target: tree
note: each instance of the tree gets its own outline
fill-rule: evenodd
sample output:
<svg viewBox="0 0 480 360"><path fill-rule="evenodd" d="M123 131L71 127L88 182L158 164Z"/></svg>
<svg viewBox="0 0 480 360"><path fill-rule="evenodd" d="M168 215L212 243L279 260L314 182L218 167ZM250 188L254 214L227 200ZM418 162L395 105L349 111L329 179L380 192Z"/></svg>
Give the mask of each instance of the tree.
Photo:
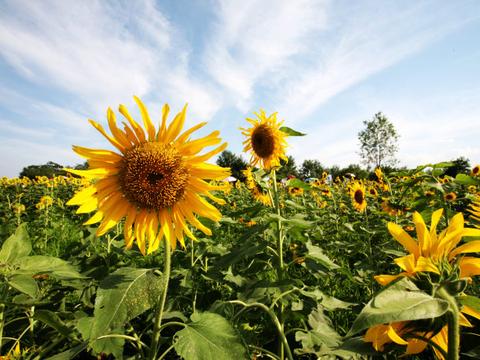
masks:
<svg viewBox="0 0 480 360"><path fill-rule="evenodd" d="M246 178L241 171L246 169L248 165L244 159L237 155L227 150L226 150L221 153L216 162L220 166L225 167L229 167L231 170L232 176L242 181Z"/></svg>
<svg viewBox="0 0 480 360"><path fill-rule="evenodd" d="M449 167L445 170L444 174L452 177L456 177L456 175L460 173L465 174L469 174L470 172L470 163L468 159L464 157L460 157L451 161L454 165Z"/></svg>
<svg viewBox="0 0 480 360"><path fill-rule="evenodd" d="M50 161L45 164L41 165L31 165L24 167L20 173L20 177L27 177L33 180L37 176L45 176L49 178L53 178L53 177L61 175L65 175L67 173L63 170L63 166L54 162Z"/></svg>
<svg viewBox="0 0 480 360"><path fill-rule="evenodd" d="M297 177L300 175L296 166L295 160L291 155L287 156L288 160L288 162L282 159L280 161L280 165L281 165L280 169L277 170L277 178L280 179L285 178L289 176L293 176Z"/></svg>
<svg viewBox="0 0 480 360"><path fill-rule="evenodd" d="M312 178L319 178L321 177L323 172L324 172L324 168L321 163L317 160L304 160L301 166L300 171L300 175L303 179Z"/></svg>
<svg viewBox="0 0 480 360"><path fill-rule="evenodd" d="M349 175L346 174L352 174L354 175L356 179L366 179L370 173L364 169L363 169L357 164L350 164L350 165L346 167L339 170L336 174L336 176L338 176L341 178Z"/></svg>
<svg viewBox="0 0 480 360"><path fill-rule="evenodd" d="M369 121L368 120L362 121L366 128L357 135L360 142L360 155L367 166L380 167L387 165L395 165L397 161L394 156L398 149L397 143L399 136L396 131L394 125L388 120L386 116L380 112L375 115L373 119Z"/></svg>

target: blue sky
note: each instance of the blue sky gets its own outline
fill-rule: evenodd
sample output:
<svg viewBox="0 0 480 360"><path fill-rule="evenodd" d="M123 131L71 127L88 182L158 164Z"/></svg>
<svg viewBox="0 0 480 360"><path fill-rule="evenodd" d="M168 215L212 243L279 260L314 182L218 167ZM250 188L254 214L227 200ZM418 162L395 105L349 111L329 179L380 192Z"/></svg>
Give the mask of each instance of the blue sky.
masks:
<svg viewBox="0 0 480 360"><path fill-rule="evenodd" d="M161 106L166 102L177 112L188 101L188 125L207 120L206 132L218 128L232 151L240 154L242 137L238 128L246 125L245 118L262 107L269 113L277 110L286 125L308 134L305 138L291 138L289 152L300 163L305 159L317 159L327 166L359 163L357 134L362 128L362 122L381 110L394 123L400 135L398 156L401 165L413 166L465 156L474 164L480 163L480 1L312 1L308 0L170 1L139 0L133 1L4 1L0 1L0 152L4 156L0 166L0 176L16 176L24 166L54 161L67 166L83 162L71 149L71 144L104 148L107 143L87 122L88 117L104 123L107 106L116 109L121 102L138 116L132 97L137 94L144 100L153 118L159 119Z"/></svg>

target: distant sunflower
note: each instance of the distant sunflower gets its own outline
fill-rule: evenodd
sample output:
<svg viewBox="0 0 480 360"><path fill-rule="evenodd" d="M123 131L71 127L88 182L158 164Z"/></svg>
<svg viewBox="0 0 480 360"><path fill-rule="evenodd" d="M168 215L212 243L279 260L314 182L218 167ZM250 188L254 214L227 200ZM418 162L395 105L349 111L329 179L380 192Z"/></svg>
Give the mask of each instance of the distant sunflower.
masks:
<svg viewBox="0 0 480 360"><path fill-rule="evenodd" d="M480 164L478 165L476 165L471 171L471 175L474 176L479 176L480 174Z"/></svg>
<svg viewBox="0 0 480 360"><path fill-rule="evenodd" d="M451 202L455 201L457 197L456 193L455 192L451 192L446 194L445 195L444 197L446 201Z"/></svg>
<svg viewBox="0 0 480 360"><path fill-rule="evenodd" d="M161 127L156 130L144 105L138 98L134 97L142 116L145 130L133 119L124 105L120 105L119 110L128 122L123 122L124 131L117 127L115 113L109 108L107 112L108 124L112 135L107 134L103 127L93 120L88 120L119 152L73 146L73 150L83 157L88 158L89 170L78 170L68 169L70 173L97 180L93 184L80 191L69 201L67 205L80 205L77 213L97 212L85 224L101 223L96 233L100 237L125 218L124 235L126 247L130 248L135 240L142 254L150 253L158 249L161 240L164 236L174 249L177 241L184 246L184 234L190 238L195 239L187 224L189 224L210 236L212 232L196 218L197 214L215 221L220 220L221 213L203 197L208 198L219 203L225 203L212 195L210 191L223 189L222 185L209 184L206 179L222 180L229 175L229 169L206 163L208 159L225 149L227 144L223 143L207 153L199 154L205 147L220 144L219 132L215 131L205 137L194 140L189 139L191 134L205 125L205 121L181 133L185 121L186 105L167 127L169 105L163 105Z"/></svg>
<svg viewBox="0 0 480 360"><path fill-rule="evenodd" d="M303 189L298 187L289 187L288 190L289 194L293 196L299 196L303 195Z"/></svg>
<svg viewBox="0 0 480 360"><path fill-rule="evenodd" d="M263 168L268 170L274 167L280 166L280 159L288 161L285 151L287 145L286 138L287 135L280 130L283 121L277 123L277 113L274 113L267 117L263 109L259 113L255 113L256 119L247 118L246 120L253 125L251 128L240 128L242 132L247 138L243 143L245 152L251 152L251 165L255 167L258 163Z"/></svg>
<svg viewBox="0 0 480 360"><path fill-rule="evenodd" d="M367 203L365 198L365 194L366 190L364 185L360 182L356 181L351 185L350 190L350 194L352 199L352 203L354 207L357 211L362 212L366 209Z"/></svg>
<svg viewBox="0 0 480 360"><path fill-rule="evenodd" d="M376 188L372 187L369 187L368 191L371 196L376 197L378 196L378 190L377 192Z"/></svg>
<svg viewBox="0 0 480 360"><path fill-rule="evenodd" d="M261 186L257 185L255 187L251 189L251 193L255 200L267 206L272 206L272 202L270 197L268 193L268 191L264 190Z"/></svg>

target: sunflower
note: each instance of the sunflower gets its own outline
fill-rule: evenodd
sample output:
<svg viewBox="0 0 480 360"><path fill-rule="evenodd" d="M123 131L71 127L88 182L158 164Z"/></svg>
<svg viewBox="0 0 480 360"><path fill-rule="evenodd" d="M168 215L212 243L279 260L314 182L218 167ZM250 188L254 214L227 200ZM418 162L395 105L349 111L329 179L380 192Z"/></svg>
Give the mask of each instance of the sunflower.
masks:
<svg viewBox="0 0 480 360"><path fill-rule="evenodd" d="M397 275L379 275L375 276L375 280L382 285L386 285L398 278L404 276L410 277L420 272L428 272L440 274L442 268L450 269L452 264L457 264L460 271L459 278L470 278L471 276L480 275L480 258L474 257L462 256L457 258L458 255L480 251L480 240L471 241L457 247L463 237L476 236L480 236L480 229L465 228L463 214L459 213L452 217L447 228L437 235L436 230L444 209L439 209L432 213L430 230L428 229L421 215L416 211L413 216L413 221L415 225L418 240L413 239L401 226L391 222L388 223L388 229L390 233L410 254L393 260L404 271Z"/></svg>
<svg viewBox="0 0 480 360"><path fill-rule="evenodd" d="M471 214L469 217L469 221L473 220L475 222L474 226L480 228L480 195L477 195L476 197L469 206L470 207L466 210Z"/></svg>
<svg viewBox="0 0 480 360"><path fill-rule="evenodd" d="M471 172L471 176L479 176L480 174L480 164L472 168Z"/></svg>
<svg viewBox="0 0 480 360"><path fill-rule="evenodd" d="M289 187L288 190L289 194L293 196L299 196L303 195L303 189L298 187Z"/></svg>
<svg viewBox="0 0 480 360"><path fill-rule="evenodd" d="M415 331L410 328L412 322L402 321L388 324L382 324L376 325L368 329L364 337L364 342L371 342L376 351L383 351L385 345L392 342L401 345L406 346L405 355L409 355L418 354L424 351L428 343L420 339L415 336L421 336L424 338L429 339L447 353L448 347L448 327L444 326L438 333L433 336L431 332L427 333ZM444 360L443 356L434 346L433 349L437 358ZM408 337L409 335L413 335L413 337Z"/></svg>
<svg viewBox="0 0 480 360"><path fill-rule="evenodd" d="M371 196L376 197L378 196L378 192L375 187L371 186L373 187L369 187L368 192Z"/></svg>
<svg viewBox="0 0 480 360"><path fill-rule="evenodd" d="M264 190L260 185L256 184L251 190L250 188L251 193L255 200L267 206L272 206L272 202L270 197L268 193L268 191Z"/></svg>
<svg viewBox="0 0 480 360"><path fill-rule="evenodd" d="M377 178L377 179L379 182L383 182L383 173L380 167L377 167L374 172Z"/></svg>
<svg viewBox="0 0 480 360"><path fill-rule="evenodd" d="M168 127L169 105L164 105L162 112L162 123L157 131L145 107L138 97L134 97L141 113L145 130L134 120L124 105L120 105L119 110L126 120L123 130L117 127L115 115L111 108L106 112L111 135L107 134L103 127L93 120L88 120L119 152L73 146L74 151L88 160L89 170L67 170L72 173L83 177L95 179L94 183L80 191L69 201L67 205L80 205L77 213L97 212L84 224L100 223L96 233L100 237L125 218L124 233L126 247L131 248L135 239L142 254L150 253L158 249L161 239L165 237L174 249L177 241L184 247L184 234L194 240L194 235L189 228L188 224L210 236L212 232L196 218L197 214L215 221L220 220L221 214L213 205L206 201L205 197L223 205L224 201L213 196L210 191L223 189L222 185L209 184L206 179L221 180L229 175L229 169L206 163L208 159L225 149L227 144L223 143L214 149L203 154L199 154L204 148L221 143L218 130L204 137L194 140L189 139L192 133L204 126L205 122L196 125L182 133L186 112L186 106L179 112Z"/></svg>
<svg viewBox="0 0 480 360"><path fill-rule="evenodd" d="M352 203L354 207L357 211L362 212L366 209L367 204L365 196L366 190L364 184L359 181L355 181L350 187L350 194L352 199Z"/></svg>
<svg viewBox="0 0 480 360"><path fill-rule="evenodd" d="M445 194L444 199L449 202L452 202L456 200L457 196L455 192L452 192Z"/></svg>
<svg viewBox="0 0 480 360"><path fill-rule="evenodd" d="M286 138L287 135L280 130L283 121L277 123L277 113L274 113L267 117L263 109L259 113L255 113L256 119L247 118L246 120L253 125L251 128L240 128L247 139L243 141L244 147L244 152L251 152L251 165L255 167L258 163L263 168L267 170L280 166L280 160L289 161L285 154L285 150L287 145Z"/></svg>
<svg viewBox="0 0 480 360"><path fill-rule="evenodd" d="M242 172L245 177L245 183L248 189L253 189L256 185L256 183L252 172L252 168L248 167L247 169L243 170L242 171Z"/></svg>

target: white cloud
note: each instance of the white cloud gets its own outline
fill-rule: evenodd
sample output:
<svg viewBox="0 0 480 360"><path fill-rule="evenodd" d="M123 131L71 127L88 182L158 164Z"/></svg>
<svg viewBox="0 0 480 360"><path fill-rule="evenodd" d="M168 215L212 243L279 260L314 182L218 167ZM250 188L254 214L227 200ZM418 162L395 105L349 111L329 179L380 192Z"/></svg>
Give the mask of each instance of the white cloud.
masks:
<svg viewBox="0 0 480 360"><path fill-rule="evenodd" d="M295 56L307 51L312 37L316 32L324 28L327 8L327 1L313 1L307 0L297 1L281 0L261 1L247 0L249 1L219 1L216 15L217 21L212 31L213 35L205 52L204 62L209 73L216 82L224 87L227 91L228 102L232 103L240 109L246 111L251 105L255 91L254 87L260 82L268 85L271 78L283 78L284 68L288 66Z"/></svg>
<svg viewBox="0 0 480 360"><path fill-rule="evenodd" d="M327 41L313 45L319 55L313 64L300 73L291 74L277 100L281 111L288 117L299 122L335 95L376 73L398 62L408 56L422 49L458 27L473 19L478 18L478 14L467 14L466 9L456 4L436 3L374 2L369 4L365 3L342 7L340 12L332 12Z"/></svg>

